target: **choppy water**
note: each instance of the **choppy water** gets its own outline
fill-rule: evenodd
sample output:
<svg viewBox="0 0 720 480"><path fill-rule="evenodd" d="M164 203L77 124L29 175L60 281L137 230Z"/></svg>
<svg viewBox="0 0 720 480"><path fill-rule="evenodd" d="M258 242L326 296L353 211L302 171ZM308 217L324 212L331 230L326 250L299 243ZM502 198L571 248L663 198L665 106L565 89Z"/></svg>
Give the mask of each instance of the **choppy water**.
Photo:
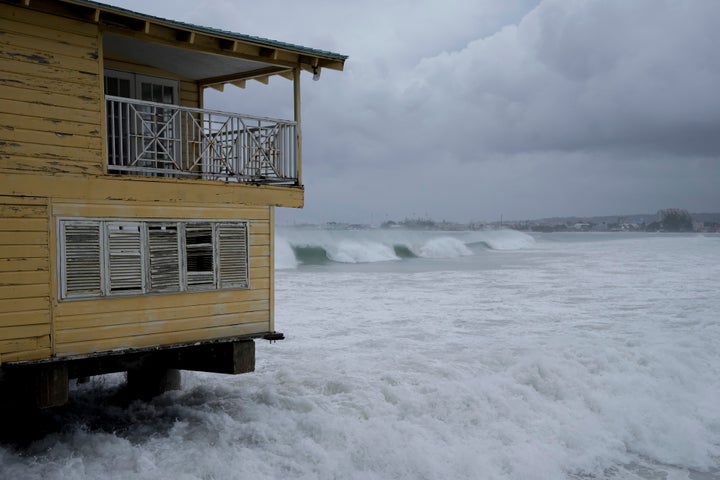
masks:
<svg viewBox="0 0 720 480"><path fill-rule="evenodd" d="M124 405L115 399L121 377L102 377L76 388L73 402L52 417L65 427L25 446L0 446L0 478L124 478L223 479L227 478L382 479L719 479L720 467L720 236L684 235L567 234L532 237L516 232L466 232L452 233L284 230L278 233L276 325L288 338L276 344L259 343L257 372L236 377L186 373L184 389L152 400Z"/></svg>

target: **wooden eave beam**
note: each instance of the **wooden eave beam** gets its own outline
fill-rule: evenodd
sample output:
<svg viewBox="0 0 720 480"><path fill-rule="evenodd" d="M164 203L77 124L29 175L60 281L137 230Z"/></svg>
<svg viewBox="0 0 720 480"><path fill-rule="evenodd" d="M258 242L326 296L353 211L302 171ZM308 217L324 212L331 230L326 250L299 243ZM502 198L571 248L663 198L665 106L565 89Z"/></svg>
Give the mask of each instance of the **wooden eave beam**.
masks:
<svg viewBox="0 0 720 480"><path fill-rule="evenodd" d="M183 42L183 48L191 48L201 51L261 62L269 62L289 68L293 68L299 64L306 70L312 72L313 65L328 69L342 71L344 66L344 61L325 58L303 54L279 48L269 47L239 40L170 27L157 22L147 22L152 28L143 28L149 40L177 47L179 42Z"/></svg>
<svg viewBox="0 0 720 480"><path fill-rule="evenodd" d="M216 85L221 84L241 82L252 79L257 80L266 84L270 76L277 75L281 75L287 78L286 74L291 73L292 69L290 68L279 66L274 66L246 72L239 72L235 74L227 75L199 80L198 83L201 87L214 87Z"/></svg>
<svg viewBox="0 0 720 480"><path fill-rule="evenodd" d="M344 61L338 60L329 60L321 59L318 65L322 68L339 71L344 71Z"/></svg>
<svg viewBox="0 0 720 480"><path fill-rule="evenodd" d="M100 7L91 6L69 2L60 2L56 0L18 0L17 5L53 15L58 15L80 20L85 21L89 20L93 21L96 16L96 10L100 10Z"/></svg>
<svg viewBox="0 0 720 480"><path fill-rule="evenodd" d="M176 36L177 40L191 44L191 45L195 43L196 37L196 33L192 31L178 30L176 32Z"/></svg>
<svg viewBox="0 0 720 480"><path fill-rule="evenodd" d="M263 58L275 60L279 59L278 58L278 50L274 48L260 47L259 52L259 56Z"/></svg>
<svg viewBox="0 0 720 480"><path fill-rule="evenodd" d="M219 40L219 45L222 50L226 50L231 52L235 52L237 49L238 43L237 41L223 38L222 38L220 39Z"/></svg>
<svg viewBox="0 0 720 480"><path fill-rule="evenodd" d="M338 60L333 60L325 59L318 57L312 57L305 55L301 55L298 63L300 64L302 69L311 73L313 72L313 67L318 67L322 69L327 69L341 71L344 69L344 61Z"/></svg>
<svg viewBox="0 0 720 480"><path fill-rule="evenodd" d="M122 26L114 22L104 25L104 31L120 35L129 35L138 40L151 42L169 46L241 59L273 64L282 70L291 68L297 64L297 56L285 59L276 49L264 50L262 57L260 47L226 39L210 36L200 33L166 27L158 23L151 22L150 34L144 35L144 24L133 29L132 33L127 32L128 26ZM101 24L106 17L101 16Z"/></svg>
<svg viewBox="0 0 720 480"><path fill-rule="evenodd" d="M148 36L146 40L184 48L192 48L202 51L223 55L228 55L243 59L271 63L289 68L299 65L307 71L312 71L312 64L321 68L342 71L344 67L344 60L324 57L321 52L317 55L284 48L280 45L275 45L243 39L203 30L197 30L133 12L119 11L112 7L99 4L90 6L73 0L20 0L19 4L49 13L69 16L101 24L105 30L132 36L141 40L143 36Z"/></svg>

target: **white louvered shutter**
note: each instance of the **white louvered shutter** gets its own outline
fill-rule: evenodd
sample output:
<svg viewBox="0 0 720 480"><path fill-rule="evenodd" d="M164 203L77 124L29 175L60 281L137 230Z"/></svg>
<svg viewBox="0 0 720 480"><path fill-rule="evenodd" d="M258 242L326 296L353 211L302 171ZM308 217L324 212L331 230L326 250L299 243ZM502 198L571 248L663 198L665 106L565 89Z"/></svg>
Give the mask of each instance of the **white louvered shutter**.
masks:
<svg viewBox="0 0 720 480"><path fill-rule="evenodd" d="M107 227L109 280L109 293L137 293L143 291L142 256L142 242L140 224L109 223Z"/></svg>
<svg viewBox="0 0 720 480"><path fill-rule="evenodd" d="M180 275L178 229L177 224L154 224L150 223L148 227L149 261L150 269L150 290L154 292L171 292L180 290Z"/></svg>
<svg viewBox="0 0 720 480"><path fill-rule="evenodd" d="M67 296L84 295L101 295L102 291L101 258L101 247L100 224L67 222L63 222L64 248L64 291Z"/></svg>
<svg viewBox="0 0 720 480"><path fill-rule="evenodd" d="M220 281L220 288L236 287L239 288L247 288L249 283L248 268L248 229L247 222L224 224L219 224L217 228L218 232L218 250Z"/></svg>
<svg viewBox="0 0 720 480"><path fill-rule="evenodd" d="M215 267L213 247L213 229L211 223L187 223L185 227L186 273L187 285L189 289L208 288L215 287Z"/></svg>

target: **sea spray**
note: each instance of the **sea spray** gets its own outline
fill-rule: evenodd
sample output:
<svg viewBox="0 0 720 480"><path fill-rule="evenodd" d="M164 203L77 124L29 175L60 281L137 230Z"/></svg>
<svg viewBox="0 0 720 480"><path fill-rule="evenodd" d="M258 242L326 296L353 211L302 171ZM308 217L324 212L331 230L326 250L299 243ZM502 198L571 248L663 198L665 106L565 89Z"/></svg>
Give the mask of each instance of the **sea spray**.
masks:
<svg viewBox="0 0 720 480"><path fill-rule="evenodd" d="M285 238L278 236L276 236L274 255L275 255L275 269L281 270L282 269L293 269L297 267L298 263L290 243Z"/></svg>
<svg viewBox="0 0 720 480"><path fill-rule="evenodd" d="M0 477L34 480L119 478L385 479L411 480L422 478L529 480L720 479L720 349L720 296L720 237L620 233L600 237L566 233L561 235L539 235L538 247L499 252L473 247L474 255L448 259L422 259L283 270L276 274L275 324L288 338L274 344L258 340L256 372L240 376L184 372L183 390L167 393L148 402L123 403L114 383L98 385L99 378L71 387L69 405L46 413L58 425L56 431L26 447L0 446ZM422 234L386 239L383 243L421 245L432 237ZM434 237L451 236L471 243L474 232L454 234L440 232ZM428 268L414 270L406 267L421 262Z"/></svg>

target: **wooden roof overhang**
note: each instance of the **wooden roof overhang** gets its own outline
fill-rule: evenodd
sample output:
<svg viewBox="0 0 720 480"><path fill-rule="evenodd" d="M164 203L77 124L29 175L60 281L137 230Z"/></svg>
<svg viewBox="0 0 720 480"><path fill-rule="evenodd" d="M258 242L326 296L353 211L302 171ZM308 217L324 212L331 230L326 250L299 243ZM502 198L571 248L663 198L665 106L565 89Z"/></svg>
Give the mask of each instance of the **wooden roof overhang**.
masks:
<svg viewBox="0 0 720 480"><path fill-rule="evenodd" d="M228 83L244 88L246 80L253 79L266 84L271 76L280 75L293 80L293 69L299 69L318 74L322 68L342 71L347 57L339 54L262 38L174 21L144 14L88 0L21 0L16 2L30 8L99 24L103 33L103 51L140 63L156 67L197 82L204 87L208 86L220 89Z"/></svg>

